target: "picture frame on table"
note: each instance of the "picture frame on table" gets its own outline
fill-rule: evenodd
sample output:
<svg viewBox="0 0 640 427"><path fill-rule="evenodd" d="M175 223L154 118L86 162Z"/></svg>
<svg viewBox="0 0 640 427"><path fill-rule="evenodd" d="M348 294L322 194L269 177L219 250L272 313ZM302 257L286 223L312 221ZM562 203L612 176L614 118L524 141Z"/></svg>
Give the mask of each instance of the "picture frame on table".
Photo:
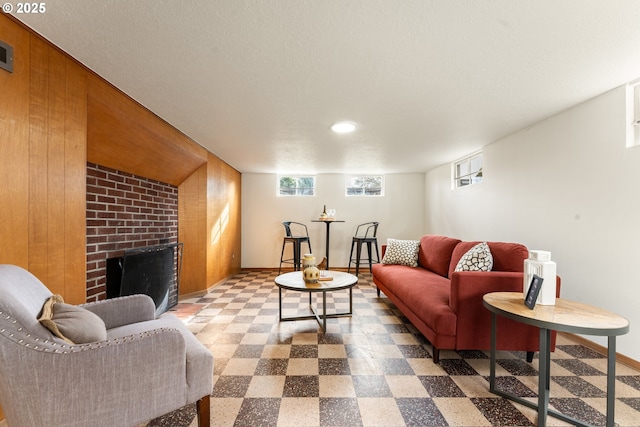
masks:
<svg viewBox="0 0 640 427"><path fill-rule="evenodd" d="M534 274L531 281L527 294L525 298L524 303L528 308L533 310L534 308L544 279L539 276Z"/></svg>

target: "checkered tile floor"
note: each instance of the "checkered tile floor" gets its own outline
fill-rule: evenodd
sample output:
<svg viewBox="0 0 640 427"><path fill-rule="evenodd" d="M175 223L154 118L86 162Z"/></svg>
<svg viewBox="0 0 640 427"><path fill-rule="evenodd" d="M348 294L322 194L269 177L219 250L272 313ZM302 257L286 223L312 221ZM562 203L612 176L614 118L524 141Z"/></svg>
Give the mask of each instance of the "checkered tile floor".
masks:
<svg viewBox="0 0 640 427"><path fill-rule="evenodd" d="M441 351L441 364L435 365L431 358L431 346L385 296L378 298L369 274L361 274L358 285L353 289L354 316L328 319L327 332L323 334L316 320L278 322L278 288L274 285L275 271L247 271L232 277L202 297L182 301L175 311L215 356L214 387L211 402L212 426L467 426L529 426L537 423L536 411L496 396L488 391L489 359L485 351ZM552 377L550 405L557 410L595 425L605 425L606 397L606 357L573 341L570 336L558 335L557 350L552 355ZM524 353L498 352L497 376L500 388L535 402L537 395L537 353L532 365L526 362ZM620 426L640 426L640 373L618 363L616 387L616 424ZM284 316L309 314L307 295L287 290L283 297ZM327 293L328 311L348 309L348 291ZM569 425L550 416L547 421L549 426Z"/></svg>

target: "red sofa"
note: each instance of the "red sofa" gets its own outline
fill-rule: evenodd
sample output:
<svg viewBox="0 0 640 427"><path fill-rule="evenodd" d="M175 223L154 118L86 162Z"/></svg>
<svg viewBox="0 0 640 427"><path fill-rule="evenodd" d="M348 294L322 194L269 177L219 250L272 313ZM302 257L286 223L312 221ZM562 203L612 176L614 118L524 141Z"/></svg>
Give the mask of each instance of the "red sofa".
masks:
<svg viewBox="0 0 640 427"><path fill-rule="evenodd" d="M417 268L404 265L378 264L373 265L372 272L378 295L381 290L429 341L433 347L433 361L438 364L440 349L469 350L490 350L491 313L483 306L482 298L484 294L499 291L515 291L522 292L524 261L528 256L528 249L523 245L515 243L487 242L493 258L493 268L490 272L472 271L454 271L457 264L467 251L480 242L466 242L444 236L427 235L420 239ZM532 362L534 352L539 350L539 329L498 316L497 337L497 350L527 351L527 361ZM557 297L560 291L560 279L558 276L556 287ZM555 333L553 333L551 350L555 350ZM387 245L382 245L383 259Z"/></svg>

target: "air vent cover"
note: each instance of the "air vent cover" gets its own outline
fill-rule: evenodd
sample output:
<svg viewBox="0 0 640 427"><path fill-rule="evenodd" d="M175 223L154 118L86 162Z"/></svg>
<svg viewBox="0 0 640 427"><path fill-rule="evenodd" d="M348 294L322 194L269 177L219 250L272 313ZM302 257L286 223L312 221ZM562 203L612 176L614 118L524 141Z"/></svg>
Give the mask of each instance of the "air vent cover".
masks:
<svg viewBox="0 0 640 427"><path fill-rule="evenodd" d="M4 69L11 73L13 72L13 47L9 45L2 41L0 41L0 68Z"/></svg>

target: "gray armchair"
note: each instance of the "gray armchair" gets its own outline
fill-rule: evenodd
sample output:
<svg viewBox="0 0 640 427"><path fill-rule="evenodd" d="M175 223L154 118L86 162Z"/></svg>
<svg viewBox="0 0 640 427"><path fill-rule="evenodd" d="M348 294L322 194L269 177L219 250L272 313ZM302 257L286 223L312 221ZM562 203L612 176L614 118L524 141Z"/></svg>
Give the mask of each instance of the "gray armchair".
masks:
<svg viewBox="0 0 640 427"><path fill-rule="evenodd" d="M107 340L82 344L71 344L56 336L37 320L45 302L52 294L35 276L20 267L0 264L0 402L10 427L67 426L135 426L197 401L198 426L209 426L210 396L213 386L213 356L175 316L166 313L155 320L155 307L152 299L145 295L134 295L77 306L96 314L105 323Z"/></svg>

